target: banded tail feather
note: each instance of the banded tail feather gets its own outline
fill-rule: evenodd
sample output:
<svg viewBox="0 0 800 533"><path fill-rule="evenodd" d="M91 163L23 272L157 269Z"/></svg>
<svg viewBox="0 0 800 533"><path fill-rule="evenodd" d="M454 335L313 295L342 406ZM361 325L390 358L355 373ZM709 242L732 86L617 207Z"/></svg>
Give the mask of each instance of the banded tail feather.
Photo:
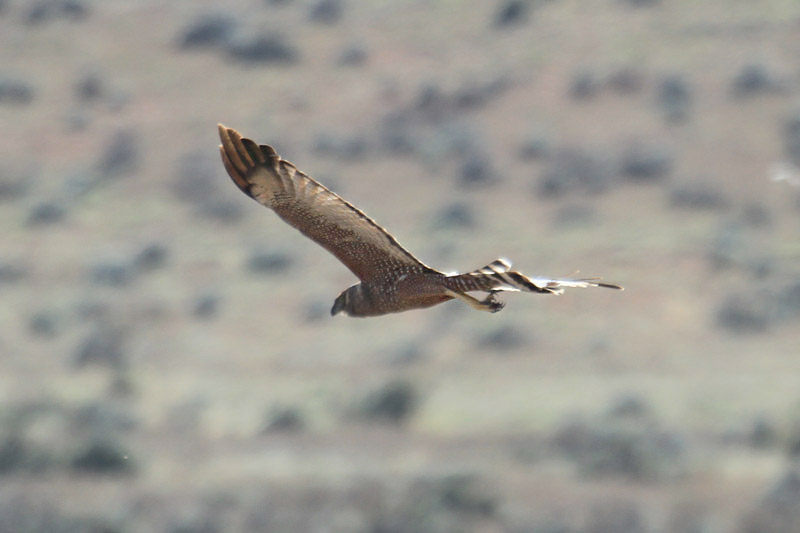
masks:
<svg viewBox="0 0 800 533"><path fill-rule="evenodd" d="M519 272L510 270L511 263L503 259L499 259L486 266L468 273L449 276L445 279L447 283L453 289L465 292L474 291L494 292L499 291L517 291L550 294L562 294L565 288L576 288L599 287L621 290L622 287L600 281L599 278L589 278L575 279L571 278L555 279L539 277L530 278Z"/></svg>

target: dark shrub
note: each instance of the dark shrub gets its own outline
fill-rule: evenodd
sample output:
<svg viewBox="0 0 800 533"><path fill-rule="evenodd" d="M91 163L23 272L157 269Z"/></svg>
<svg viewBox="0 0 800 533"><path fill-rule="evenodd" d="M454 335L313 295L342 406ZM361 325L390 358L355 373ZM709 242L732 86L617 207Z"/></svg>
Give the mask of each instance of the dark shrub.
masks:
<svg viewBox="0 0 800 533"><path fill-rule="evenodd" d="M462 166L460 172L460 182L465 185L469 186L486 184L496 179L495 173L492 167L492 163L490 158L487 154L471 153L467 157Z"/></svg>
<svg viewBox="0 0 800 533"><path fill-rule="evenodd" d="M82 450L75 454L71 462L72 469L76 471L91 474L109 474L128 473L133 470L133 465L128 454L118 443L101 440L97 440L90 443Z"/></svg>
<svg viewBox="0 0 800 533"><path fill-rule="evenodd" d="M494 352L499 351L508 351L516 349L526 345L530 343L529 335L516 326L510 325L503 325L483 335L478 341L478 345L481 349Z"/></svg>
<svg viewBox="0 0 800 533"><path fill-rule="evenodd" d="M309 12L309 19L316 23L332 25L340 21L344 13L344 4L343 0L318 0L311 8Z"/></svg>
<svg viewBox="0 0 800 533"><path fill-rule="evenodd" d="M119 261L106 261L98 263L91 267L89 278L92 284L97 285L119 288L127 286L131 284L135 277L135 272L131 265L127 262Z"/></svg>
<svg viewBox="0 0 800 533"><path fill-rule="evenodd" d="M275 251L266 251L258 250L251 253L247 261L247 268L250 272L262 274L273 273L278 273L287 271L294 263L293 259L286 253Z"/></svg>
<svg viewBox="0 0 800 533"><path fill-rule="evenodd" d="M220 296L212 293L207 293L199 296L195 299L192 310L192 315L197 318L203 320L208 320L217 316L219 312Z"/></svg>
<svg viewBox="0 0 800 533"><path fill-rule="evenodd" d="M226 47L228 55L232 58L245 63L273 63L290 64L299 61L299 53L295 47L289 44L283 36L276 34L261 34L253 36L241 36L230 40Z"/></svg>
<svg viewBox="0 0 800 533"><path fill-rule="evenodd" d="M141 160L141 149L139 136L132 129L120 129L111 135L104 148L101 156L97 164L97 168L100 174L107 178L115 177L123 174L127 174L137 169Z"/></svg>
<svg viewBox="0 0 800 533"><path fill-rule="evenodd" d="M543 131L534 130L528 134L519 147L519 157L524 160L531 160L543 158L549 155L551 148L548 136Z"/></svg>
<svg viewBox="0 0 800 533"><path fill-rule="evenodd" d="M142 248L135 256L133 262L136 268L142 271L152 271L162 268L166 265L168 257L168 249L164 244L158 243L150 243Z"/></svg>
<svg viewBox="0 0 800 533"><path fill-rule="evenodd" d="M265 428L265 432L286 432L303 430L305 427L305 422L301 410L295 407L282 407L274 410L268 415L268 421Z"/></svg>
<svg viewBox="0 0 800 533"><path fill-rule="evenodd" d="M671 205L678 208L696 210L711 210L723 208L729 204L721 188L706 181L693 181L675 185L669 193Z"/></svg>
<svg viewBox="0 0 800 533"><path fill-rule="evenodd" d="M360 66L364 65L367 61L368 55L367 49L363 45L353 44L348 46L347 46L339 53L337 61L336 60L337 65L349 67Z"/></svg>
<svg viewBox="0 0 800 533"><path fill-rule="evenodd" d="M585 100L595 97L599 91L601 87L600 81L594 72L589 70L580 70L573 75L569 88L569 94L573 99L580 100Z"/></svg>
<svg viewBox="0 0 800 533"><path fill-rule="evenodd" d="M446 477L440 483L440 496L443 506L457 512L488 517L495 515L497 505L497 498L493 492L489 490L485 483L475 476L466 474L459 474Z"/></svg>
<svg viewBox="0 0 800 533"><path fill-rule="evenodd" d="M476 224L474 211L468 203L458 202L442 207L435 217L433 226L437 229L473 229Z"/></svg>
<svg viewBox="0 0 800 533"><path fill-rule="evenodd" d="M797 281L779 289L776 304L778 317L786 319L792 319L800 316L800 281Z"/></svg>
<svg viewBox="0 0 800 533"><path fill-rule="evenodd" d="M800 531L800 507L797 503L800 499L800 472L795 466L779 479L754 506L744 518L741 529L741 533L783 533L792 531Z"/></svg>
<svg viewBox="0 0 800 533"><path fill-rule="evenodd" d="M23 175L7 168L0 167L0 202L11 201L21 198L27 191L30 187L30 176Z"/></svg>
<svg viewBox="0 0 800 533"><path fill-rule="evenodd" d="M221 47L228 43L235 33L237 28L238 22L234 17L224 13L214 13L202 15L188 26L183 32L178 41L178 46L183 49Z"/></svg>
<svg viewBox="0 0 800 533"><path fill-rule="evenodd" d="M564 424L554 435L553 445L575 463L580 473L588 477L617 476L639 481L659 481L673 478L683 473L685 466L684 447L678 435L661 427L650 413L648 408L633 404L617 404L609 413L594 420L578 420Z"/></svg>
<svg viewBox="0 0 800 533"><path fill-rule="evenodd" d="M761 64L750 64L744 66L731 82L731 93L735 96L740 97L753 96L762 93L773 91L778 87L778 83L769 72L765 65Z"/></svg>
<svg viewBox="0 0 800 533"><path fill-rule="evenodd" d="M80 343L73 357L73 363L76 368L82 368L87 365L101 365L118 369L126 366L124 346L124 336L121 329L107 325L99 324Z"/></svg>
<svg viewBox="0 0 800 533"><path fill-rule="evenodd" d="M75 84L75 95L78 100L84 102L91 102L100 99L104 92L103 81L99 73L95 72L82 74Z"/></svg>
<svg viewBox="0 0 800 533"><path fill-rule="evenodd" d="M778 435L776 429L769 419L762 416L754 420L748 432L747 439L749 445L754 448L759 449L765 449L774 447L778 440Z"/></svg>
<svg viewBox="0 0 800 533"><path fill-rule="evenodd" d="M656 97L657 104L667 121L677 123L688 119L691 111L691 105L692 95L690 87L687 81L681 75L671 75L664 78L658 85Z"/></svg>
<svg viewBox="0 0 800 533"><path fill-rule="evenodd" d="M525 22L528 10L528 3L524 0L509 0L504 3L495 14L494 23L495 27L503 28Z"/></svg>
<svg viewBox="0 0 800 533"><path fill-rule="evenodd" d="M36 25L55 20L63 19L77 21L82 20L88 17L89 12L84 1L80 0L37 0L30 3L26 11L23 15L23 21L29 25Z"/></svg>
<svg viewBox="0 0 800 533"><path fill-rule="evenodd" d="M66 217L67 211L65 207L56 203L46 202L35 204L29 211L26 221L27 226L41 226L48 225L60 222Z"/></svg>
<svg viewBox="0 0 800 533"><path fill-rule="evenodd" d="M22 280L28 274L28 269L19 264L0 260L0 283L14 284Z"/></svg>
<svg viewBox="0 0 800 533"><path fill-rule="evenodd" d="M35 94L32 85L24 81L8 77L0 74L0 104L29 104L33 99Z"/></svg>
<svg viewBox="0 0 800 533"><path fill-rule="evenodd" d="M405 422L415 411L419 400L418 395L411 383L406 381L395 381L389 383L369 394L362 404L360 411L365 420L398 424Z"/></svg>
<svg viewBox="0 0 800 533"><path fill-rule="evenodd" d="M786 157L796 165L800 167L800 108L794 110L786 120L783 128L784 150Z"/></svg>
<svg viewBox="0 0 800 533"><path fill-rule="evenodd" d="M56 337L60 330L60 320L58 314L52 311L40 311L31 316L29 323L29 328L32 334L38 337L48 339Z"/></svg>
<svg viewBox="0 0 800 533"><path fill-rule="evenodd" d="M766 331L770 321L769 311L763 297L759 298L757 292L753 291L745 294L734 294L726 297L716 311L716 321L718 326L733 333L756 333Z"/></svg>
<svg viewBox="0 0 800 533"><path fill-rule="evenodd" d="M548 167L544 170L539 180L536 190L538 194L545 196L559 196L576 191L594 193L602 192L610 186L612 179L612 174L607 161L585 150L578 148L566 148L558 151L549 161Z"/></svg>
<svg viewBox="0 0 800 533"><path fill-rule="evenodd" d="M666 146L661 144L636 142L627 148L621 156L620 169L622 174L631 180L644 181L658 180L667 176L671 170L674 162L674 157L671 150Z"/></svg>

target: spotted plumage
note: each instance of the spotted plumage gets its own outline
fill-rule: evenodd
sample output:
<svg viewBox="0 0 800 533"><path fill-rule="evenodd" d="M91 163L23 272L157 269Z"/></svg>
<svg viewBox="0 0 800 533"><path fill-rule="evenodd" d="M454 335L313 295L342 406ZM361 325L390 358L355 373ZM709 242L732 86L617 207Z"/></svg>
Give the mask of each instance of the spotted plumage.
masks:
<svg viewBox="0 0 800 533"><path fill-rule="evenodd" d="M560 294L565 287L591 287L622 288L596 279L565 279L531 278L510 270L511 263L501 258L480 269L464 274L447 275L424 264L399 244L395 238L361 211L280 157L272 147L258 144L219 124L221 160L234 183L246 194L274 211L280 218L329 251L359 278L360 282L343 291L336 299L331 310L332 315L342 312L350 316L365 317L429 307L455 298L465 302L477 309L493 312L499 311L504 305L495 298L498 291L517 291ZM481 301L466 293L476 291L488 292L487 296Z"/></svg>

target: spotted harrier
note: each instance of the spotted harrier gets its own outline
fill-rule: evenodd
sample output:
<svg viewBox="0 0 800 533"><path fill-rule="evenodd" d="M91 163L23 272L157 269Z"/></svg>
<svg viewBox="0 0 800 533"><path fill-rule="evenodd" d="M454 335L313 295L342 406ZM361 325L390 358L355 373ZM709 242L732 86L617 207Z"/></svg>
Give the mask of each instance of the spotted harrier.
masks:
<svg viewBox="0 0 800 533"><path fill-rule="evenodd" d="M497 312L505 306L496 296L499 291L520 291L544 294L561 294L566 287L600 287L619 289L623 287L602 282L598 279L554 279L539 277L531 278L510 269L510 261L498 259L480 269L465 274L446 274L424 264L399 244L395 238L363 212L281 158L272 147L258 144L232 129L219 125L220 149L223 164L233 181L244 193L275 212L279 217L337 257L337 258L361 280L338 295L331 309L331 316L341 312L353 317L369 317L429 307L453 299L461 300L477 310ZM468 294L474 291L489 293L484 299L480 300Z"/></svg>

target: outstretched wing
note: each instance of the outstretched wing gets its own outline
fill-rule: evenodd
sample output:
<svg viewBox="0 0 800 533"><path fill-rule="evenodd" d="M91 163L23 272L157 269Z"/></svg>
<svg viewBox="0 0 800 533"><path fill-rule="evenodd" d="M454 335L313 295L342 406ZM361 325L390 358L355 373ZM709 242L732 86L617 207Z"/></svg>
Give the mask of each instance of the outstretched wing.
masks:
<svg viewBox="0 0 800 533"><path fill-rule="evenodd" d="M390 272L422 272L430 269L399 244L393 236L358 209L299 170L291 163L280 158L272 147L258 144L232 129L218 125L221 142L220 150L224 166L235 184L246 194L262 204L274 210L282 219L333 254L360 279L367 282L380 279Z"/></svg>

